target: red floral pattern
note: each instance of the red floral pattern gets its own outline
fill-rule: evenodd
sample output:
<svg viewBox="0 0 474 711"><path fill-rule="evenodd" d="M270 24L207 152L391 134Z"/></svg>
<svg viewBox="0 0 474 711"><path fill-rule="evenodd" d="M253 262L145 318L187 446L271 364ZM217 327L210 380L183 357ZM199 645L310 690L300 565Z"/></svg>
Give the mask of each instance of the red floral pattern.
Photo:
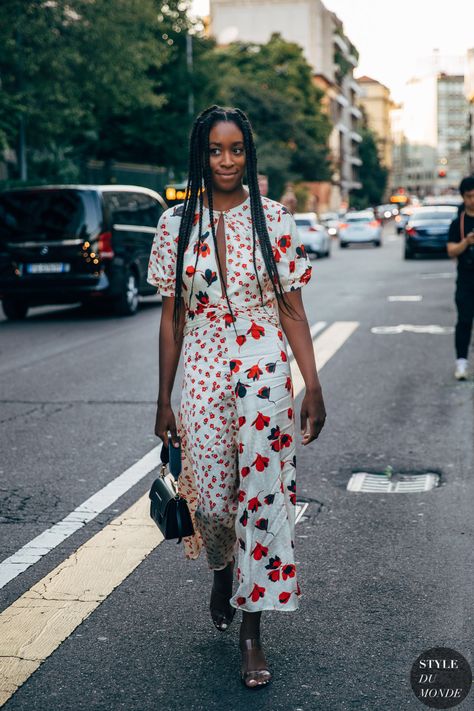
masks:
<svg viewBox="0 0 474 711"><path fill-rule="evenodd" d="M207 208L203 217L203 234L199 242L197 218L184 257L183 291L186 313L183 347L184 373L182 395L177 421L183 447L183 467L179 482L180 492L187 499L195 525L195 535L184 539L186 557L197 558L204 545L210 569L224 568L235 553L238 557L237 573L238 588L231 601L232 606L252 612L268 609L296 610L300 593L294 559L294 505L296 501L295 468L295 424L291 376L273 288L258 244L253 265L250 202L248 198L241 206L214 215L216 226L221 213L225 218L227 289L234 316L230 314L222 290ZM292 217L282 205L264 197L263 204L269 233L284 292L299 288L310 280L311 268ZM160 219L150 255L148 279L165 296L174 296L176 251L182 206L168 209ZM263 293L262 305L259 282Z"/></svg>

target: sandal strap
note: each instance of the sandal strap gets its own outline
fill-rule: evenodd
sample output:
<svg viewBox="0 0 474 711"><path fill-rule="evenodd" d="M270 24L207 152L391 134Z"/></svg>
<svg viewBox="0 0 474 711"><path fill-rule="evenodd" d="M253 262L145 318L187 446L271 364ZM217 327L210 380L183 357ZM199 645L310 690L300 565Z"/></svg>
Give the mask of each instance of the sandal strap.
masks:
<svg viewBox="0 0 474 711"><path fill-rule="evenodd" d="M253 649L261 649L261 643L259 639L257 638L250 638L246 639L240 640L240 647L242 651L249 651Z"/></svg>

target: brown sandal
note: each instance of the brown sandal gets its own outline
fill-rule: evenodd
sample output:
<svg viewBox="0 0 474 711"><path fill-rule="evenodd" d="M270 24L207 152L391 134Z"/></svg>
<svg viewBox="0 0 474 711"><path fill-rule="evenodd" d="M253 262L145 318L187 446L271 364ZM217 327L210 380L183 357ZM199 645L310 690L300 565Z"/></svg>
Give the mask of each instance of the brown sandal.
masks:
<svg viewBox="0 0 474 711"><path fill-rule="evenodd" d="M266 686L270 683L272 676L268 668L252 670L248 670L246 667L246 663L248 662L249 652L255 649L262 649L260 640L255 638L248 639L240 640L240 647L242 656L241 679L242 683L249 689L257 689Z"/></svg>

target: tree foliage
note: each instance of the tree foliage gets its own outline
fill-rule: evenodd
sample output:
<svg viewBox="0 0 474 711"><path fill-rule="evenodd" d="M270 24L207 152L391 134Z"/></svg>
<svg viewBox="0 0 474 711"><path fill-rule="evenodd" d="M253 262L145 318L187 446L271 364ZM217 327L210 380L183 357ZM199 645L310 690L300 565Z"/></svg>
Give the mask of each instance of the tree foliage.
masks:
<svg viewBox="0 0 474 711"><path fill-rule="evenodd" d="M189 16L190 0L31 0L3 0L0 30L0 146L16 148L21 118L25 128L30 178L74 180L79 174L81 164L90 158L160 164L172 169L179 178L186 172L189 128L192 120L188 105L192 96L195 114L213 102L240 107L249 114L256 133L261 171L269 174L271 194L279 198L287 180L322 180L330 178L327 144L331 124L321 108L321 92L312 82L312 72L299 47L275 35L264 45L235 43L221 49L199 32L199 27ZM192 72L189 65L189 38L192 34Z"/></svg>
<svg viewBox="0 0 474 711"><path fill-rule="evenodd" d="M280 197L287 180L327 180L330 176L327 144L331 126L321 107L322 92L313 84L311 67L307 64L300 46L284 41L279 34L274 34L267 44L236 43L215 50L214 54L219 80L217 95L219 101L227 105L237 106L247 113L253 125L256 136L260 170L269 175L270 193L275 197Z"/></svg>
<svg viewBox="0 0 474 711"><path fill-rule="evenodd" d="M28 144L31 150L56 154L68 146L78 155L93 154L108 141L107 129L131 111L158 108L163 100L157 92L153 72L157 72L163 61L161 47L154 41L153 24L156 14L153 0L70 0L67 4L62 0L5 0L2 4L2 22L0 26L0 75L2 83L2 100L0 106L0 126L5 140L12 146L16 144L20 115L24 119Z"/></svg>
<svg viewBox="0 0 474 711"><path fill-rule="evenodd" d="M381 164L378 151L376 134L365 123L360 131L362 138L359 148L359 156L362 162L359 172L359 179L362 184L362 189L351 191L351 205L357 208L362 208L372 205L380 204L383 200L388 178L388 170Z"/></svg>

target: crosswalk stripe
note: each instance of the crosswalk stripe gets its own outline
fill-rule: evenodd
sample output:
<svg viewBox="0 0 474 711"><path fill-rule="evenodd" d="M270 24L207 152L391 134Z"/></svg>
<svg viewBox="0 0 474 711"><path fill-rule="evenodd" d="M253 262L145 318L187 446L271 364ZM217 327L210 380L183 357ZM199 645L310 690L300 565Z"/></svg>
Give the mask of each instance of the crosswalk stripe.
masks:
<svg viewBox="0 0 474 711"><path fill-rule="evenodd" d="M133 571L164 539L149 515L149 499L146 493L121 515L108 524L20 597L0 614L0 705L1 707L53 652ZM358 327L358 322L336 322L313 341L320 370ZM300 373L294 362L290 366L296 368L294 376Z"/></svg>

